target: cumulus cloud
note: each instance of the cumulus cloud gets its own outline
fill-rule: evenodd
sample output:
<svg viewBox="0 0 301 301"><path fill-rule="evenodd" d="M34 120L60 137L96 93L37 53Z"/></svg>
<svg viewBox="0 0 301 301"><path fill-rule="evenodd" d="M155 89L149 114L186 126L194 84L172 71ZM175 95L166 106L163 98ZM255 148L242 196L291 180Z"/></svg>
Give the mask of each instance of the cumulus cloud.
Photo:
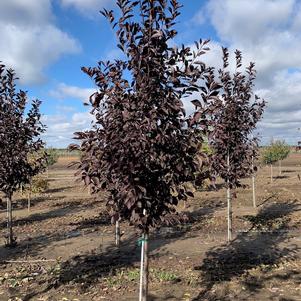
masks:
<svg viewBox="0 0 301 301"><path fill-rule="evenodd" d="M55 90L51 90L50 93L51 96L59 99L72 98L78 99L84 101L88 101L89 97L97 90L94 88L82 88L75 86L71 86L64 83L60 83Z"/></svg>
<svg viewBox="0 0 301 301"><path fill-rule="evenodd" d="M63 148L70 144L75 142L72 140L74 132L79 131L87 130L91 128L91 124L93 120L93 116L88 112L82 112L80 113L74 113L69 119L64 115L43 115L42 121L47 127L47 132L43 135L43 139L47 142L47 146Z"/></svg>
<svg viewBox="0 0 301 301"><path fill-rule="evenodd" d="M301 3L296 0L256 0L248 1L226 0L209 0L205 6L195 15L194 21L202 24L203 20L201 14L211 22L218 36L218 41L211 43L212 52L204 57L204 61L216 67L220 67L221 55L220 49L221 45L227 46L232 53L236 48L242 51L245 64L251 61L255 61L258 74L256 85L256 93L268 100L268 104L263 120L259 126L259 130L263 136L263 141L268 142L271 137L285 139L291 143L296 143L298 136L296 129L300 127L301 105L300 93L301 89L301 58L300 54L301 44Z"/></svg>
<svg viewBox="0 0 301 301"><path fill-rule="evenodd" d="M93 14L97 13L105 7L112 6L115 2L115 0L61 0L61 2L62 6L67 8L70 7L74 8L82 14L86 16L95 15Z"/></svg>
<svg viewBox="0 0 301 301"><path fill-rule="evenodd" d="M54 23L54 19L50 0L29 0L25 1L19 0L4 1L1 5L0 16L0 34L1 38L0 51L0 60L8 66L14 68L20 78L21 84L28 84L39 83L45 79L45 68L57 60L64 54L71 54L78 53L81 49L79 42L57 27Z"/></svg>

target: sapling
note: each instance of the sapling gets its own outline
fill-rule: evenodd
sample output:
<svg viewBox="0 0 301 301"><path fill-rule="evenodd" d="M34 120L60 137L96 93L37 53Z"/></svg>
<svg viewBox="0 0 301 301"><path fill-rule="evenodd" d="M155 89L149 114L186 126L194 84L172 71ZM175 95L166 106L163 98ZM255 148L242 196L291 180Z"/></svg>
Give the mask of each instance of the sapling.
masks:
<svg viewBox="0 0 301 301"><path fill-rule="evenodd" d="M274 145L277 149L278 158L279 162L279 176L281 176L282 172L282 161L287 158L290 152L290 146L286 144L287 143L283 140L276 140L275 142L274 140Z"/></svg>
<svg viewBox="0 0 301 301"><path fill-rule="evenodd" d="M7 246L15 246L16 240L13 234L12 217L12 201L13 193L20 188L21 185L28 184L33 176L39 173L45 167L45 156L42 154L38 157L34 164L30 164L29 158L29 154L40 151L44 147L44 143L39 137L45 130L44 126L41 122L40 106L41 102L39 100L35 100L28 104L28 113L26 113L27 97L26 92L21 90L17 91L15 83L17 79L13 70L7 69L1 63L0 68L0 190L5 194L7 202L7 223L8 229Z"/></svg>
<svg viewBox="0 0 301 301"><path fill-rule="evenodd" d="M263 153L263 157L262 159L264 163L270 166L270 178L271 184L273 181L273 165L277 162L281 162L281 160L283 160L289 155L290 149L288 145L286 145L284 141L274 140L276 141L271 141L270 145L265 148ZM279 163L279 176L281 173L281 163Z"/></svg>
<svg viewBox="0 0 301 301"><path fill-rule="evenodd" d="M124 60L100 61L97 67L83 69L94 81L99 90L89 98L96 121L96 127L87 143L86 133L76 133L77 138L93 148L97 148L96 160L89 161L97 165L90 169L92 173L98 172L94 177L88 172L84 179L88 184L92 182L109 193L107 204L112 215L112 223L122 218L141 230L142 235L141 242L142 254L141 267L140 300L146 301L148 288L148 253L150 229L166 222L168 214L175 212L175 207L181 200L186 201L191 194L183 184L194 180L196 173L200 171L201 166L197 158L203 138L207 133L207 124L204 104L217 94L217 85L209 83L213 76L199 58L208 50L208 41L196 41L197 50L193 51L188 47L171 47L170 42L177 34L174 26L179 13L180 6L177 0L142 0L138 1L120 0L116 2L122 14L116 22L114 12L105 10L102 12L110 22L117 35L119 47L125 56ZM203 102L197 100L193 102L197 109L191 116L186 116L182 100L196 92L201 92ZM200 86L205 81L207 86Z"/></svg>
<svg viewBox="0 0 301 301"><path fill-rule="evenodd" d="M256 96L254 100L253 89L256 72L254 68L254 63L250 63L245 72L241 71L242 63L242 56L240 51L236 50L236 71L232 76L228 69L229 63L229 53L227 49L223 47L223 68L218 71L218 81L221 85L221 96L216 98L216 104L219 108L212 117L213 121L212 126L213 130L209 135L209 144L213 151L211 162L211 169L225 181L227 194L228 241L232 241L232 190L242 186L241 179L253 173L254 167L254 159L257 155L257 148L258 138L250 136L262 116L265 103Z"/></svg>

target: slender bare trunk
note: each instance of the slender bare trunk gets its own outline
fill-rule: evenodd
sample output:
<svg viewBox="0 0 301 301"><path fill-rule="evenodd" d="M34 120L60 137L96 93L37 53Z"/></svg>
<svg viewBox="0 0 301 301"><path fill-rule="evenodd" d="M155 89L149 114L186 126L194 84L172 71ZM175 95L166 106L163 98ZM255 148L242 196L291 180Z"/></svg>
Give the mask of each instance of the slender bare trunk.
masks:
<svg viewBox="0 0 301 301"><path fill-rule="evenodd" d="M282 160L279 160L279 176L281 176L282 172Z"/></svg>
<svg viewBox="0 0 301 301"><path fill-rule="evenodd" d="M229 243L232 239L232 207L231 196L231 192L229 184L230 184L228 179L227 182L227 209L228 227L228 241ZM227 156L227 160L228 172L230 169L230 162L229 153Z"/></svg>
<svg viewBox="0 0 301 301"><path fill-rule="evenodd" d="M254 208L258 207L256 205L256 198L255 183L255 178L254 163L254 159L252 156L252 192L253 206Z"/></svg>
<svg viewBox="0 0 301 301"><path fill-rule="evenodd" d="M12 222L12 194L10 194L6 196L7 202L7 223L8 233L7 244L8 246L12 246L14 243L13 233Z"/></svg>
<svg viewBox="0 0 301 301"><path fill-rule="evenodd" d="M139 301L142 301L143 297L143 279L144 263L144 235L142 236L141 245L141 257L140 270L140 274L139 291Z"/></svg>
<svg viewBox="0 0 301 301"><path fill-rule="evenodd" d="M120 245L120 222L118 219L115 224L115 244L118 248Z"/></svg>
<svg viewBox="0 0 301 301"><path fill-rule="evenodd" d="M271 182L272 184L273 180L273 166L271 163L270 168L270 172L271 174L270 173Z"/></svg>
<svg viewBox="0 0 301 301"><path fill-rule="evenodd" d="M28 196L28 213L30 211L31 207L31 189L32 189L31 185L29 185Z"/></svg>
<svg viewBox="0 0 301 301"><path fill-rule="evenodd" d="M148 283L149 273L148 252L148 237L149 235L147 230L143 234L141 241L141 255L140 276L140 280L139 297L139 301L147 301L148 299Z"/></svg>
<svg viewBox="0 0 301 301"><path fill-rule="evenodd" d="M232 239L232 209L231 196L231 192L230 188L227 188L227 204L228 224L228 241L229 243Z"/></svg>
<svg viewBox="0 0 301 301"><path fill-rule="evenodd" d="M144 287L142 297L142 301L147 301L148 297L148 276L149 272L148 265L148 233L147 231L144 235L144 241L145 239L144 246L144 257L143 274L143 285Z"/></svg>

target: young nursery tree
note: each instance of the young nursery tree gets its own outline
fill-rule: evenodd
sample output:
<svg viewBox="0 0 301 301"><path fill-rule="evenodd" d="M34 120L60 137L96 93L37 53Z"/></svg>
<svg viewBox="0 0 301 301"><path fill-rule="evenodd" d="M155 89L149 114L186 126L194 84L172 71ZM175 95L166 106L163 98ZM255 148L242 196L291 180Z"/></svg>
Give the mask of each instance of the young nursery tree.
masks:
<svg viewBox="0 0 301 301"><path fill-rule="evenodd" d="M46 148L47 162L47 171L48 169L48 168L56 163L57 163L59 156L57 151L55 150L57 149L52 148L48 148L47 150Z"/></svg>
<svg viewBox="0 0 301 301"><path fill-rule="evenodd" d="M242 60L241 52L236 49L236 71L232 76L228 70L229 60L229 53L227 49L223 47L223 67L218 73L219 81L222 87L222 96L216 99L216 105L220 108L212 115L213 121L212 125L213 129L209 136L209 144L213 151L211 162L211 167L215 174L220 176L225 181L227 190L228 226L228 241L232 240L232 207L231 190L241 186L241 179L253 173L253 162L257 155L257 146L258 140L251 135L263 113L265 102L260 100L256 95L253 101L253 87L256 74L253 62L246 69L246 73L241 72Z"/></svg>
<svg viewBox="0 0 301 301"><path fill-rule="evenodd" d="M44 142L38 137L46 130L40 120L41 115L39 110L41 102L37 100L32 101L31 106L27 114L25 112L27 101L27 96L25 91L17 91L15 83L16 79L13 69L7 69L1 63L0 68L0 190L5 194L7 202L8 232L7 245L11 246L15 245L15 239L13 235L12 222L12 197L14 192L23 184L29 183L31 178L42 170L45 165L45 156L42 154L36 159L34 165L29 162L29 155L33 153L38 153L44 146Z"/></svg>
<svg viewBox="0 0 301 301"><path fill-rule="evenodd" d="M170 46L170 41L177 33L174 27L180 6L177 0L142 0L138 1L118 0L117 4L122 12L120 17L116 22L114 12L105 10L102 12L116 30L118 41L118 46L125 55L126 59L109 62L100 61L96 68L82 68L95 82L99 90L90 97L90 102L93 108L91 112L96 118L96 126L92 132L76 133L76 138L82 141L80 148L85 148L87 159L82 159L80 174L83 168L88 170L84 178L86 184L92 182L101 189L105 189L110 193L107 205L112 213L112 221L116 222L121 218L128 221L142 231L141 272L140 300L147 300L148 282L148 240L150 228L167 221L167 216L175 211L175 207L180 200L184 200L193 195L182 183L194 180L194 176L201 168L198 158L202 137L205 137L207 128L205 103L218 93L218 86L212 81L213 73L208 72L204 64L198 58L209 49L205 46L209 41L200 41L196 43L196 52L185 46L179 48ZM197 110L192 116L186 117L182 100L196 92L201 92L203 101L193 100ZM207 82L206 87L199 87L203 79Z"/></svg>
<svg viewBox="0 0 301 301"><path fill-rule="evenodd" d="M290 149L288 145L286 145L285 141L275 140L270 143L270 145L265 148L263 154L263 162L268 165L270 165L270 172L271 184L273 181L273 164L279 161L279 176L281 173L281 160L284 160L289 155Z"/></svg>
<svg viewBox="0 0 301 301"><path fill-rule="evenodd" d="M290 152L290 146L286 144L287 143L283 140L276 140L275 142L274 140L274 144L277 149L278 158L279 162L279 177L282 173L282 161L287 158Z"/></svg>

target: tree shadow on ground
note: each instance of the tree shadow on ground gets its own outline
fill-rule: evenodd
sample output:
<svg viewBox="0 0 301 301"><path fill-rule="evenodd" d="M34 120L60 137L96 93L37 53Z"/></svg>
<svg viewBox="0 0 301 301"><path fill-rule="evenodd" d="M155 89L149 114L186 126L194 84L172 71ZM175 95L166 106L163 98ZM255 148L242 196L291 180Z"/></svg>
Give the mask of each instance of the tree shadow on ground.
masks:
<svg viewBox="0 0 301 301"><path fill-rule="evenodd" d="M76 229L77 230L81 230L93 227L107 225L111 225L111 218L108 212L106 211L104 212L100 212L98 216L90 218L85 218L84 220L76 222L72 222L68 225L73 226L77 226Z"/></svg>
<svg viewBox="0 0 301 301"><path fill-rule="evenodd" d="M53 210L40 213L35 213L28 216L24 218L19 218L13 221L13 227L18 226L28 225L31 224L49 219L65 216L67 214L77 212L79 211L83 208L80 206L82 202L80 201L75 201L77 202L68 203L66 206L57 208ZM6 221L0 223L0 228L2 228L6 227Z"/></svg>
<svg viewBox="0 0 301 301"><path fill-rule="evenodd" d="M278 246L290 237L289 229L294 226L290 224L291 220L290 216L295 210L300 210L300 205L295 201L280 204L276 203L262 207L256 216L246 216L246 219L251 223L251 227L249 231L245 233L239 233L237 237L229 244L224 244L218 247L214 247L207 252L202 264L194 269L199 270L201 274L200 281L200 285L204 288L194 300L233 300L239 297L227 296L224 291L221 296L216 289L216 285L223 283L225 284L235 278L246 275L251 270L262 265L272 269L273 266L288 260L294 260L299 249L297 246L284 247ZM261 289L264 282L262 274L259 282L255 279L247 280L243 283L246 289L246 293L253 294Z"/></svg>
<svg viewBox="0 0 301 301"><path fill-rule="evenodd" d="M75 256L61 264L60 273L41 285L39 289L34 291L21 298L25 301L45 293L52 289L58 289L62 286L67 286L69 285L78 287L80 291L84 292L92 285L98 282L100 278L103 278L115 275L122 268L138 267L140 260L140 247L137 242L140 235L137 231L131 231L122 241L119 248L112 244L104 247L102 246L87 254ZM155 231L151 234L149 246L150 258L167 255L163 251L158 254L154 251L169 243L174 240L184 238L185 233L189 232L191 225L202 219L204 216L213 215L215 209L211 208L207 209L201 208L197 211L190 214L188 218L188 222L185 227L178 228L176 225L170 226L167 228L173 228L174 232L167 239L165 231ZM93 225L97 219L94 221L88 220L87 223ZM86 227L85 222L79 225L79 227ZM161 230L166 227L165 225Z"/></svg>
<svg viewBox="0 0 301 301"><path fill-rule="evenodd" d="M34 207L39 204L44 202L48 202L49 201L49 197L44 194L41 194L38 196L33 195L31 198L30 203L30 207ZM23 198L21 199L16 201L14 204L13 210L20 210L28 208L28 200L27 198ZM59 200L65 199L65 196L59 196L52 199Z"/></svg>
<svg viewBox="0 0 301 301"><path fill-rule="evenodd" d="M62 187L56 188L51 188L47 189L47 191L46 192L51 194L56 193L66 192L68 190L74 189L74 186L66 186Z"/></svg>

